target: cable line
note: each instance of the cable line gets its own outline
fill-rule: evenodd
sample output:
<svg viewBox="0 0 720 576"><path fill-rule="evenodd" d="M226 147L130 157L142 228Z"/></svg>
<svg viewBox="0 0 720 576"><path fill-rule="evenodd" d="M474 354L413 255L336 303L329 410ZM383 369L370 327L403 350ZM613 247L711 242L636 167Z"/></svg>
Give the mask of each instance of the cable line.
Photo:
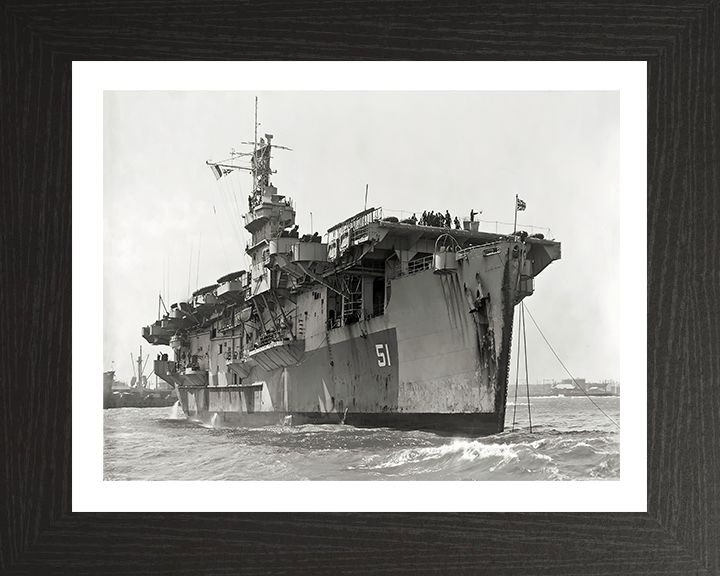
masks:
<svg viewBox="0 0 720 576"><path fill-rule="evenodd" d="M229 220L230 227L234 240L238 247L241 254L245 254L245 246L243 240L243 236L240 223L241 217L239 213L239 206L237 205L236 196L233 189L232 174L229 174L217 181L217 185L219 193L223 206L225 215Z"/></svg>
<svg viewBox="0 0 720 576"><path fill-rule="evenodd" d="M577 382L554 350L545 336L539 327L537 323L528 308L528 313L539 332L546 343L555 356L572 380L573 382L603 415L619 429L620 427L613 419L598 406L581 386Z"/></svg>
<svg viewBox="0 0 720 576"><path fill-rule="evenodd" d="M225 212L230 221L231 228L236 241L240 250L244 250L241 233L239 229L239 218L233 209L231 185L228 181L231 175L225 177L224 181L218 181L219 187L221 191L221 195L225 209Z"/></svg>
<svg viewBox="0 0 720 576"><path fill-rule="evenodd" d="M516 376L515 389L513 411L512 432L515 428L516 418L517 401L518 391L519 370L520 362L520 339L518 338L517 356L516 369ZM518 333L520 330L520 318L518 315Z"/></svg>
<svg viewBox="0 0 720 576"><path fill-rule="evenodd" d="M521 302L521 316L523 328L522 330L523 340L523 344L525 360L526 382L526 387L527 403L529 423L529 429L532 434L531 407L529 385L529 376L528 367L527 350L526 333L525 310L525 306L524 302Z"/></svg>
<svg viewBox="0 0 720 576"><path fill-rule="evenodd" d="M529 424L529 430L532 434L531 406L529 388L529 379L527 355L526 328L524 313L524 302L520 302L520 313L518 316L518 349L517 354L516 377L513 416L512 431L514 431L516 422L516 416L520 362L520 352L521 346L520 335L522 335L522 341L524 352L526 379L526 388L527 404Z"/></svg>

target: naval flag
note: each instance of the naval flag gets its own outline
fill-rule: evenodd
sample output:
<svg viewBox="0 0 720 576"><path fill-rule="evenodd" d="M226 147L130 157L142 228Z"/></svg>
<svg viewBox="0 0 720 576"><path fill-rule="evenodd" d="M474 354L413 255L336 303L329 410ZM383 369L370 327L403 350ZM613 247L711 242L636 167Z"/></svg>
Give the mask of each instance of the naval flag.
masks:
<svg viewBox="0 0 720 576"><path fill-rule="evenodd" d="M217 165L210 165L212 171L215 176L216 180L218 180L222 177L232 172L232 170L228 168L229 169L222 169Z"/></svg>
<svg viewBox="0 0 720 576"><path fill-rule="evenodd" d="M211 169L217 180L218 180L224 175L222 170L221 170L219 166L215 165L211 165Z"/></svg>
<svg viewBox="0 0 720 576"><path fill-rule="evenodd" d="M522 200L518 198L517 199L517 210L520 211L524 211L526 208L526 203Z"/></svg>

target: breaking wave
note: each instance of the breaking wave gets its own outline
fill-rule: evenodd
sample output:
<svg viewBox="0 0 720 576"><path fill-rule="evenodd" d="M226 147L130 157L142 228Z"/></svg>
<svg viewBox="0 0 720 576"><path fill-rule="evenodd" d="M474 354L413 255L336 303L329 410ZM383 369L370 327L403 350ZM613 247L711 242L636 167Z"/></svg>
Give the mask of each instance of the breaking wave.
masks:
<svg viewBox="0 0 720 576"><path fill-rule="evenodd" d="M618 429L584 403L571 399L533 399L532 433L528 423L506 424L507 432L484 438L448 437L421 431L401 431L383 428L363 429L342 425L273 426L243 429L224 426L220 421L203 423L185 419L178 407L133 409L125 408L105 411L104 476L106 480L519 480L618 480L620 475L620 443ZM619 400L604 400L606 410L619 422Z"/></svg>
<svg viewBox="0 0 720 576"><path fill-rule="evenodd" d="M611 478L619 476L617 445L608 442L606 438L590 438L581 440L560 438L554 439L543 438L538 440L514 442L489 442L481 440L457 440L438 446L406 449L390 454L371 455L357 466L358 470L374 471L378 476L426 479L440 479L547 480L554 480L580 478Z"/></svg>

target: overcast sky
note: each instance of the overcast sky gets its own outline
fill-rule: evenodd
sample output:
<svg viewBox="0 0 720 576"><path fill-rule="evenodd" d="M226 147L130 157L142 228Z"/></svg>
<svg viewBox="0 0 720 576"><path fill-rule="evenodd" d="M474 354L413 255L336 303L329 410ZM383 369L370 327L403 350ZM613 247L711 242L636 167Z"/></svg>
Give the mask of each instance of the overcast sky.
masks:
<svg viewBox="0 0 720 576"><path fill-rule="evenodd" d="M140 328L157 320L159 292L168 306L229 272L245 268L244 245L249 236L236 216L246 211L252 176L246 173L217 182L204 161L228 159L230 149L249 150L240 142L253 140L254 100L258 96L258 135L274 134L273 143L293 149L273 151L274 183L282 194L294 199L301 233L316 231L321 232L363 209L366 184L369 189L367 204L399 217L430 210L449 210L452 216L468 217L470 210L480 211L481 228L508 232L512 227L515 194L526 202L527 210L518 214L518 227L537 231L562 242L562 257L537 276L535 293L525 304L565 365L575 377L593 381L620 378L619 233L619 92L128 92L106 91L104 99L103 152L103 302L104 370L115 368L119 379L129 381L133 374L129 353L137 357L140 344L152 360L160 349L143 341ZM527 332L530 382L568 377L528 317ZM514 337L511 379L513 383L518 340Z"/></svg>

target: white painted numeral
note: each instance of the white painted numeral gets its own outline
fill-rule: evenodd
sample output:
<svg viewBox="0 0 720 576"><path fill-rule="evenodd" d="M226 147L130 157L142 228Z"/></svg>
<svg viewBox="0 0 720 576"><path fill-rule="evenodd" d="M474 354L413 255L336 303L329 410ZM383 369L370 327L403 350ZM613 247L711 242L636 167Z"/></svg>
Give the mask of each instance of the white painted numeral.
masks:
<svg viewBox="0 0 720 576"><path fill-rule="evenodd" d="M389 351L387 344L376 344L375 346L378 359L378 367L391 366Z"/></svg>

